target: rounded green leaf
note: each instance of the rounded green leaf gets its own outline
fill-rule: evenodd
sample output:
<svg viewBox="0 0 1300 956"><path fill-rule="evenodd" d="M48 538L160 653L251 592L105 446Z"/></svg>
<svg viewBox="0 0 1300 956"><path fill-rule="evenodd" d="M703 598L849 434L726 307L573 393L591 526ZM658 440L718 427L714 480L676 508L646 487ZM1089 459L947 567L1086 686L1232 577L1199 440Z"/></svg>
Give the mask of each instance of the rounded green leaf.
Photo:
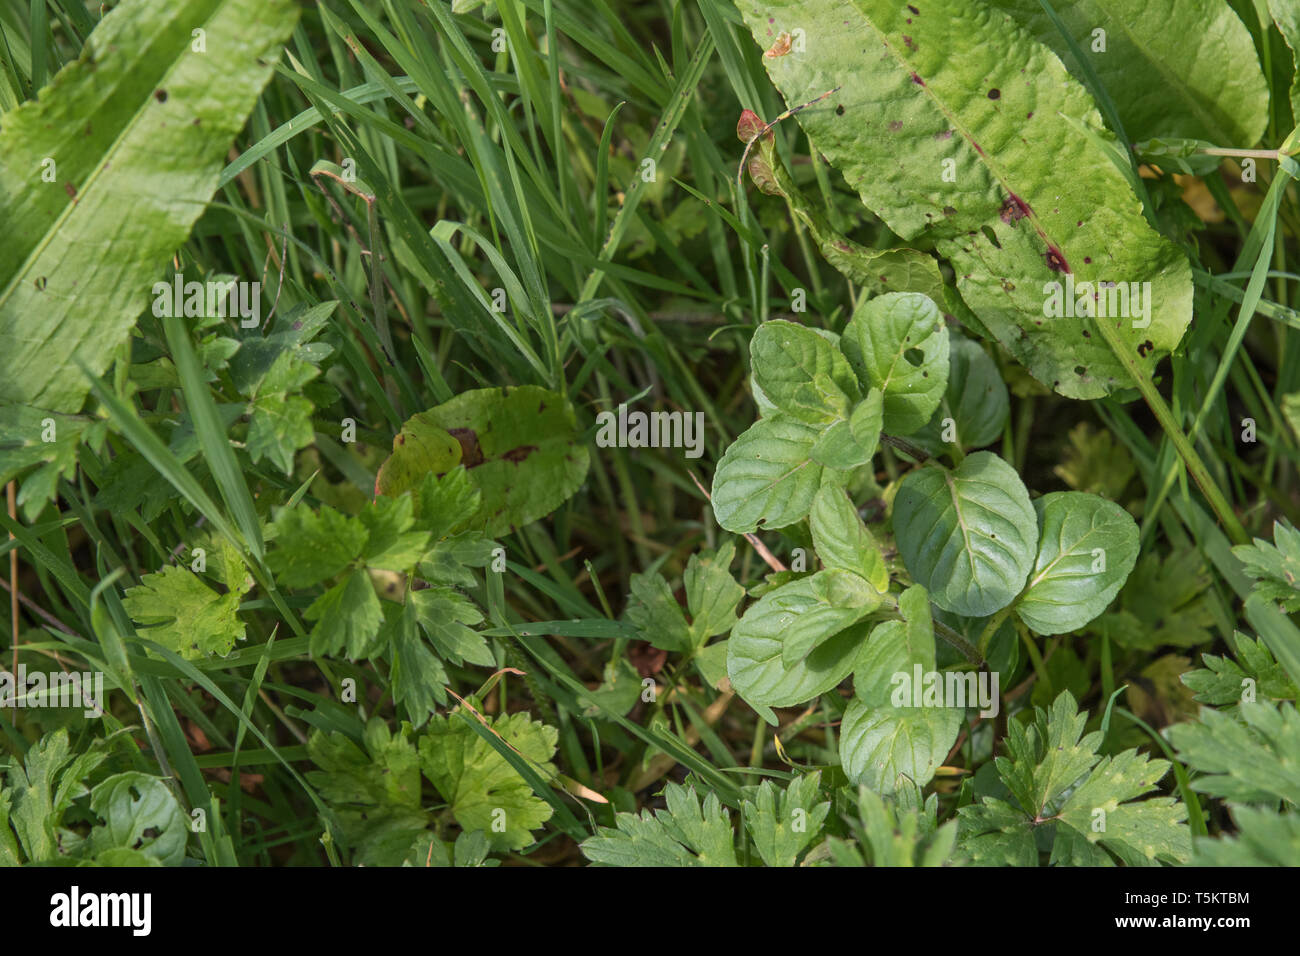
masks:
<svg viewBox="0 0 1300 956"><path fill-rule="evenodd" d="M810 514L810 527L816 552L825 567L845 569L859 574L878 590L883 592L888 588L889 575L877 542L866 527L853 504L843 489L827 485L816 494Z"/></svg>
<svg viewBox="0 0 1300 956"><path fill-rule="evenodd" d="M1134 519L1120 506L1099 496L1079 492L1059 492L1043 496L1035 502L1041 527L1037 558L1027 586L1014 608L1024 623L1038 634L1055 635L1077 630L1102 613L1118 593L1134 567L1139 549L1139 531Z"/></svg>
<svg viewBox="0 0 1300 956"><path fill-rule="evenodd" d="M952 335L950 343L949 376L945 392L937 410L924 428L908 439L933 455L943 454L952 438L945 439L946 419L950 419L956 442L963 449L985 447L995 442L1001 437L1009 416L1009 394L996 364L979 343L958 335Z"/></svg>
<svg viewBox="0 0 1300 956"><path fill-rule="evenodd" d="M878 387L884 394L884 430L892 434L906 435L923 427L938 406L948 381L949 351L948 332L936 304L921 293L891 293L860 302L841 340L841 348L864 387Z"/></svg>
<svg viewBox="0 0 1300 956"><path fill-rule="evenodd" d="M825 571L790 583L767 594L748 609L732 631L728 644L727 672L734 690L751 705L789 706L806 701L834 687L852 671L855 658L868 633L865 625L855 623L875 606L834 607L828 599L845 581L831 579L857 577L846 572ZM786 648L789 642L811 650L789 656L795 659L787 663ZM865 597L871 589L859 577L860 588L847 588Z"/></svg>
<svg viewBox="0 0 1300 956"><path fill-rule="evenodd" d="M822 479L823 467L808 457L820 433L814 426L780 413L772 417L760 419L733 442L719 462L713 479L712 504L718 523L729 532L746 533L755 531L760 523L767 528L780 528L798 521L806 515Z"/></svg>
<svg viewBox="0 0 1300 956"><path fill-rule="evenodd" d="M991 452L975 452L953 471L932 463L907 475L901 483L894 504L894 526L900 555L916 582L926 586L935 605L954 613L976 617L987 616L1008 605L1022 589L1033 563L1037 538L1037 519L1027 492L1014 468Z"/></svg>
<svg viewBox="0 0 1300 956"><path fill-rule="evenodd" d="M922 787L930 781L955 741L962 724L963 712L960 708L942 707L895 707L890 704L875 708L858 698L848 705L841 722L839 751L843 770L851 783L863 785L880 794L894 793L903 777Z"/></svg>
<svg viewBox="0 0 1300 956"><path fill-rule="evenodd" d="M760 325L751 340L750 347L754 381L767 400L778 409L802 421L813 423L824 423L847 417L851 404L858 396L858 387L852 372L836 345L814 330L787 320L773 320Z"/></svg>

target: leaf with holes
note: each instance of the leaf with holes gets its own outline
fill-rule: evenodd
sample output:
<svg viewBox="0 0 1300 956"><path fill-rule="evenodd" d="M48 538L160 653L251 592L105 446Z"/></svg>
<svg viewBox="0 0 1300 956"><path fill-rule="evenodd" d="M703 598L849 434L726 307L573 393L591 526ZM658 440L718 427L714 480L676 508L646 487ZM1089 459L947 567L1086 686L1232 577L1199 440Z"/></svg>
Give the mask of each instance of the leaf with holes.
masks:
<svg viewBox="0 0 1300 956"><path fill-rule="evenodd" d="M1093 320L1064 308L1049 318L1052 287L1064 299L1067 277L1094 284L1082 297L1095 293L1140 371L1151 376L1159 359L1178 344L1192 316L1192 279L1185 253L1150 227L1122 169L1113 160L1109 136L1090 94L1027 29L983 0L931 0L917 13L895 0L737 0L757 45L768 49L780 34L799 30L805 52L762 58L769 76L792 107L839 87L839 91L795 115L815 150L837 167L868 208L906 243L928 242L952 265L960 295L989 333L1038 379L1069 398L1097 398L1133 384L1127 367L1101 339ZM1111 295L1097 288L1099 281L1120 283Z"/></svg>
<svg viewBox="0 0 1300 956"><path fill-rule="evenodd" d="M884 393L883 427L889 434L906 435L923 427L937 407L947 384L949 368L949 340L942 316L932 300L919 293L891 293L859 303L841 341L841 347L864 386L878 388Z"/></svg>
<svg viewBox="0 0 1300 956"><path fill-rule="evenodd" d="M717 465L712 486L712 505L719 524L729 531L740 533L753 532L761 525L768 529L782 528L806 516L824 476L824 467L809 458L819 434L817 427L780 413L757 421L731 444Z"/></svg>

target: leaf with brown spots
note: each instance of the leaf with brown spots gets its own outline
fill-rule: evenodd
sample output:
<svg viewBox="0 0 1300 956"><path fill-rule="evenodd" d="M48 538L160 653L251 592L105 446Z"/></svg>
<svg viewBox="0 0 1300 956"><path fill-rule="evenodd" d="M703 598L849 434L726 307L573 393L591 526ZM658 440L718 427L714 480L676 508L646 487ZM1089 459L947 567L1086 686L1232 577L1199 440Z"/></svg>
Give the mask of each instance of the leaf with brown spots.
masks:
<svg viewBox="0 0 1300 956"><path fill-rule="evenodd" d="M1186 256L1146 222L1137 198L1112 159L1108 132L1088 91L1067 73L1054 52L987 0L933 0L919 16L893 0L737 0L757 44L766 48L780 32L803 28L811 55L763 59L764 67L789 104L800 103L839 84L841 88L824 102L795 114L815 150L839 170L865 203L904 243L932 248L954 268L957 291L981 325L1040 381L1073 398L1097 398L1133 385L1129 368L1086 317L1046 315L1050 283L1107 281L1150 284L1150 314L1124 317L1118 330L1126 356L1137 360L1136 374L1153 376L1156 363L1180 341L1192 315L1192 281ZM966 317L945 300L946 311Z"/></svg>
<svg viewBox="0 0 1300 956"><path fill-rule="evenodd" d="M408 420L394 442L393 454L382 465L376 487L378 493L395 496L417 487L427 474L444 474L460 463L482 498L470 527L494 538L547 515L575 492L585 477L589 463L587 449L580 442L573 410L563 395L533 385L507 389L483 389L467 391Z"/></svg>

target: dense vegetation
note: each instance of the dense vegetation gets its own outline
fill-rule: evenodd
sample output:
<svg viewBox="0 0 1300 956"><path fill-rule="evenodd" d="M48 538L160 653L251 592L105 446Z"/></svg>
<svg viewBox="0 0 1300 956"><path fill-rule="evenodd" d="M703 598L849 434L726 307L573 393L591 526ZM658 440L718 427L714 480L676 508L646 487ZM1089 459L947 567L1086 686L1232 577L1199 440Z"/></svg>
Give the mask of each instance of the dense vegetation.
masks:
<svg viewBox="0 0 1300 956"><path fill-rule="evenodd" d="M618 3L607 0L120 0L0 0L0 481L8 484L5 652L0 679L0 863L132 865L1017 865L1300 864L1300 629L1300 241L1300 14L1292 0L715 0Z"/></svg>

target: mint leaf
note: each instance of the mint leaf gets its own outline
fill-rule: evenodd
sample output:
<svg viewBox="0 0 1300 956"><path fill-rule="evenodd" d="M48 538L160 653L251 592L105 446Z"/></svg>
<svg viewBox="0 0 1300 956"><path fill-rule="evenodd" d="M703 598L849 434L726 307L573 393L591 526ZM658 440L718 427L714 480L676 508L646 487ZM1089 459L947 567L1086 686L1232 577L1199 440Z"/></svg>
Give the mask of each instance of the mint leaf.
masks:
<svg viewBox="0 0 1300 956"><path fill-rule="evenodd" d="M1008 605L1023 588L1034 561L1038 539L1038 520L1023 483L1013 467L991 452L976 452L966 457L954 471L932 463L909 473L902 481L894 501L893 519L899 552L914 580L929 590L931 600L940 608L968 617L986 617Z"/></svg>

